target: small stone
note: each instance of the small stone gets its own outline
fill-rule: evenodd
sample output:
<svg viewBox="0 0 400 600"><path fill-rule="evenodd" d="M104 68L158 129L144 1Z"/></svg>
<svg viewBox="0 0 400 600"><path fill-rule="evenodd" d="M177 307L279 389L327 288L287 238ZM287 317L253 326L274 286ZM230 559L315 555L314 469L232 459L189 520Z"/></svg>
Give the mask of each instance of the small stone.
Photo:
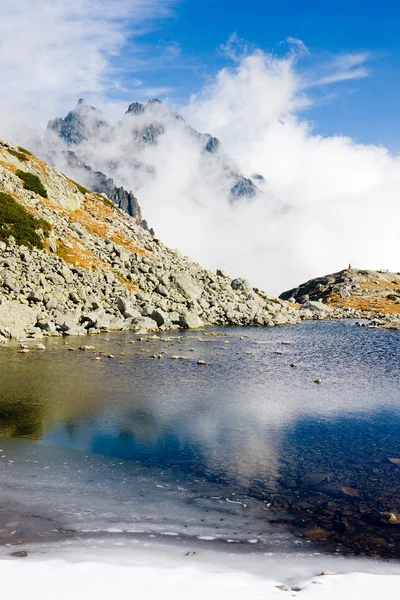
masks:
<svg viewBox="0 0 400 600"><path fill-rule="evenodd" d="M198 365L206 365L206 361L202 359L199 359L197 362Z"/></svg>
<svg viewBox="0 0 400 600"><path fill-rule="evenodd" d="M19 349L19 353L28 353L30 352L28 348L22 348L20 351Z"/></svg>
<svg viewBox="0 0 400 600"><path fill-rule="evenodd" d="M290 367L295 368L297 366L293 361L291 364L290 362Z"/></svg>
<svg viewBox="0 0 400 600"><path fill-rule="evenodd" d="M39 350L46 350L46 346L44 344L40 343L38 344L37 344L36 348Z"/></svg>
<svg viewBox="0 0 400 600"><path fill-rule="evenodd" d="M314 380L314 383L319 384L323 383L322 382L322 379L318 378Z"/></svg>
<svg viewBox="0 0 400 600"><path fill-rule="evenodd" d="M359 493L357 489L345 486L342 486L341 489L342 492L346 495L353 497L358 497L359 495Z"/></svg>
<svg viewBox="0 0 400 600"><path fill-rule="evenodd" d="M196 555L196 552L192 551L190 551L186 553L186 556L192 556Z"/></svg>
<svg viewBox="0 0 400 600"><path fill-rule="evenodd" d="M83 345L79 347L79 350L86 351L90 351L95 349L95 347L90 345Z"/></svg>
<svg viewBox="0 0 400 600"><path fill-rule="evenodd" d="M11 555L15 557L27 557L28 555L26 551L22 550L23 551L17 551L12 553Z"/></svg>
<svg viewBox="0 0 400 600"><path fill-rule="evenodd" d="M108 358L113 359L115 358L115 355L111 354L110 355L109 353Z"/></svg>
<svg viewBox="0 0 400 600"><path fill-rule="evenodd" d="M283 584L275 586L278 590L282 591L287 592L293 591L291 587L290 587L286 585Z"/></svg>
<svg viewBox="0 0 400 600"><path fill-rule="evenodd" d="M381 513L383 518L389 523L392 524L396 524L399 522L398 519L394 513Z"/></svg>
<svg viewBox="0 0 400 600"><path fill-rule="evenodd" d="M328 538L331 534L331 532L329 532L319 527L314 527L307 529L303 534L306 539L312 539L319 540L319 539L323 540Z"/></svg>
<svg viewBox="0 0 400 600"><path fill-rule="evenodd" d="M321 576L333 576L338 575L338 573L333 571L323 571L321 574Z"/></svg>

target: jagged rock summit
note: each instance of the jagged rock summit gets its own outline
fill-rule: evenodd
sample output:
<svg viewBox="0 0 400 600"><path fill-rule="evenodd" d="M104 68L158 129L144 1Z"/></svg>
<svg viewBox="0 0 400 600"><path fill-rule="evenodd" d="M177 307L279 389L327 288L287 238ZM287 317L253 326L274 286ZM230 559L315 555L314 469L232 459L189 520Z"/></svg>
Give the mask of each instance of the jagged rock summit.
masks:
<svg viewBox="0 0 400 600"><path fill-rule="evenodd" d="M0 139L0 338L15 337L40 338L47 335L74 335L111 330L130 330L139 332L198 327L205 325L267 325L294 324L300 321L301 311L286 302L271 298L242 278L232 279L223 268L213 273L167 247L138 224L137 220L121 210L101 194L89 191L20 147Z"/></svg>
<svg viewBox="0 0 400 600"><path fill-rule="evenodd" d="M136 193L144 178L156 176L157 167L145 158L144 151L146 147L157 145L163 136L174 130L177 135L177 144L183 139L189 139L199 146L200 154L200 169L203 167L205 173L213 169L216 173L216 178L227 182L230 201L234 202L255 197L259 190L256 184L264 184L264 177L257 175L249 179L240 173L237 166L223 150L219 139L207 133L200 133L187 124L182 116L170 110L158 98L152 98L145 104L137 102L131 103L119 122L112 126L101 112L81 98L74 109L69 112L65 118L56 118L48 123L48 132L55 135L64 142L69 153L69 159L74 154L84 167L102 173L108 178L115 178L121 167L137 173L137 187L131 191ZM86 152L89 144L95 144L97 148L101 148L102 161L92 165L93 152ZM54 166L58 165L57 155L47 152L45 146L41 151ZM78 161L68 161L71 168L75 169L75 177L78 169ZM121 152L117 155L115 150L118 146ZM82 176L88 175L82 170Z"/></svg>

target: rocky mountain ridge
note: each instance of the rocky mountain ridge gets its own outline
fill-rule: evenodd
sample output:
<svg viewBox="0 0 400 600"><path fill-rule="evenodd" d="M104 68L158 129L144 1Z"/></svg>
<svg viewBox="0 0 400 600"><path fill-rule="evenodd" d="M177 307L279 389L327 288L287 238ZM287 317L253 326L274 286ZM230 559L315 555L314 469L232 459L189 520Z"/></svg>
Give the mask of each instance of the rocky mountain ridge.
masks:
<svg viewBox="0 0 400 600"><path fill-rule="evenodd" d="M24 149L0 139L0 337L39 338L45 335L74 335L108 330L157 331L169 329L199 327L205 325L266 325L295 324L308 315L289 303L269 297L261 291L253 288L247 280L239 278L233 279L222 269L212 273L178 252L167 247L138 224L137 220L119 209L104 196L86 190L64 175L56 171Z"/></svg>
<svg viewBox="0 0 400 600"><path fill-rule="evenodd" d="M156 167L148 162L144 154L146 147L156 146L164 134L176 129L178 141L181 136L191 139L200 147L200 162L211 161L212 166L230 185L230 201L234 202L243 198L252 199L259 191L257 185L263 184L265 178L256 174L249 178L240 173L236 165L224 152L220 140L207 133L200 133L186 123L181 115L163 106L160 100L153 98L146 103L132 102L120 121L112 126L102 112L87 103L84 99L80 99L74 109L69 112L65 118L56 118L48 123L48 132L57 136L65 145L66 149L78 159L75 163L71 162L70 166L74 171L74 177L80 168L82 177L88 181L84 169L91 168L104 174L108 178L115 176L119 167L126 162L126 168L138 173L137 186L141 186L139 172L146 173L150 176L156 176ZM85 141L102 149L101 155L106 157L101 164L94 167L85 150ZM55 167L61 162L56 155L48 151L52 144L51 136L44 140L41 151ZM122 140L123 151L117 157L113 148ZM101 188L101 182L97 182L97 189ZM107 193L106 189L101 189L101 193Z"/></svg>
<svg viewBox="0 0 400 600"><path fill-rule="evenodd" d="M329 310L350 310L362 312L363 318L374 319L370 326L381 325L400 329L400 273L395 273L384 270L370 270L350 268L325 276L312 279L280 295L280 299L297 303L303 306L310 302L317 302L325 306Z"/></svg>

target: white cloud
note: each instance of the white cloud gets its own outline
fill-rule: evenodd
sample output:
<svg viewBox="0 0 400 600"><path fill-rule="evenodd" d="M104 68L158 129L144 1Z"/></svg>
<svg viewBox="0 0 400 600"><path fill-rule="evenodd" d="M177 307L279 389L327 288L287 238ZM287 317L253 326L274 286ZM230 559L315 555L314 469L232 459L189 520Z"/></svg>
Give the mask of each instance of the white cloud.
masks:
<svg viewBox="0 0 400 600"><path fill-rule="evenodd" d="M113 59L128 40L143 33L154 20L167 16L169 9L177 0L57 0L3 0L0 24L0 79L8 85L3 85L0 91L0 125L4 136L14 129L11 124L15 119L44 124L49 117L63 112L80 96L102 97L109 88L118 88L119 73L113 66Z"/></svg>
<svg viewBox="0 0 400 600"><path fill-rule="evenodd" d="M313 82L309 84L309 87L314 86L328 85L340 82L364 78L368 77L370 73L369 69L364 65L371 58L370 53L365 52L363 53L348 53L342 54L334 58L331 62L326 64L324 69L328 69L331 71L326 75L318 78Z"/></svg>

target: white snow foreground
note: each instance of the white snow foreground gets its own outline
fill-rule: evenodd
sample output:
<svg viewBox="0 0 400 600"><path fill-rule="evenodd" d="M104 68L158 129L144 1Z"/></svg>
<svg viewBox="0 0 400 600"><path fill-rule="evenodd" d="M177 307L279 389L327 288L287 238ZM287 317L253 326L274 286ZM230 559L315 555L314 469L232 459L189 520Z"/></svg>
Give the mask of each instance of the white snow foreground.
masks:
<svg viewBox="0 0 400 600"><path fill-rule="evenodd" d="M28 559L0 560L0 577L3 593L11 600L21 600L28 597L32 600L89 600L93 599L100 600L131 600L135 598L142 600L170 599L177 600L243 600L297 597L301 599L342 600L375 600L380 597L389 600L399 600L400 575L385 574L353 573L315 576L299 583L297 590L282 590L278 588L281 583L268 577L228 569L215 565L212 570L201 565L176 567L132 565L93 561L73 562L57 559ZM290 559L287 566L290 570Z"/></svg>

